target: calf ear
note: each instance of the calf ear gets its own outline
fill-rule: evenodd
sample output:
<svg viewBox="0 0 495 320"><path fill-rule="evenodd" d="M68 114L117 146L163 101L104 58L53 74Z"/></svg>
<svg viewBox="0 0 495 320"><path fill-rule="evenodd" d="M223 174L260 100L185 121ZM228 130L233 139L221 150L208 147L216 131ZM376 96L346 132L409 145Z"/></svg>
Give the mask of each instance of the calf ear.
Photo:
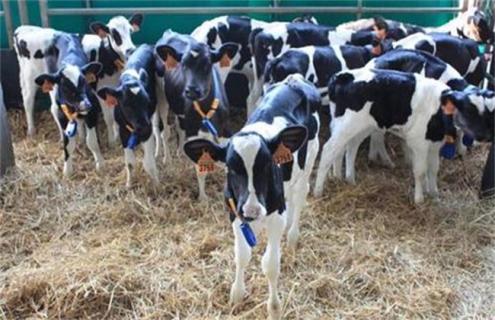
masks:
<svg viewBox="0 0 495 320"><path fill-rule="evenodd" d="M230 60L235 56L239 49L239 48L238 44L228 42L224 44L218 49L216 50L211 50L211 58L213 63L220 62L220 66L222 67L226 67L230 66Z"/></svg>
<svg viewBox="0 0 495 320"><path fill-rule="evenodd" d="M85 77L87 82L89 83L93 83L97 81L97 78L100 74L102 70L102 64L98 62L91 62L82 67L81 70Z"/></svg>
<svg viewBox="0 0 495 320"><path fill-rule="evenodd" d="M157 54L163 62L163 63L168 70L174 69L180 61L181 59L178 54L176 50L172 47L168 45L160 45L155 48L155 50Z"/></svg>
<svg viewBox="0 0 495 320"><path fill-rule="evenodd" d="M135 32L139 31L143 20L143 15L138 13L139 14L135 14L129 18L129 22L132 26L133 27L133 31Z"/></svg>
<svg viewBox="0 0 495 320"><path fill-rule="evenodd" d="M110 107L114 107L118 105L118 101L121 96L121 92L120 90L108 87L103 87L97 91L98 96L105 101L106 105Z"/></svg>
<svg viewBox="0 0 495 320"><path fill-rule="evenodd" d="M296 151L306 142L307 138L307 129L303 126L296 125L298 126L291 126L284 129L274 138L267 144L273 156L276 163L281 164L292 160L292 153ZM283 161L290 159L289 161Z"/></svg>
<svg viewBox="0 0 495 320"><path fill-rule="evenodd" d="M211 141L206 139L195 139L189 141L184 144L184 149L185 153L194 163L198 164L198 162L204 153L208 153L214 161L218 161L225 162L226 154L226 147L218 145Z"/></svg>
<svg viewBox="0 0 495 320"><path fill-rule="evenodd" d="M100 22L94 22L90 24L90 28L93 33L98 35L99 37L103 39L104 38L110 33L110 30L104 23Z"/></svg>
<svg viewBox="0 0 495 320"><path fill-rule="evenodd" d="M53 90L53 86L58 83L59 83L60 79L60 75L58 73L56 74L42 74L35 78L35 83L39 86L40 86L42 90L44 93L48 93L49 91Z"/></svg>

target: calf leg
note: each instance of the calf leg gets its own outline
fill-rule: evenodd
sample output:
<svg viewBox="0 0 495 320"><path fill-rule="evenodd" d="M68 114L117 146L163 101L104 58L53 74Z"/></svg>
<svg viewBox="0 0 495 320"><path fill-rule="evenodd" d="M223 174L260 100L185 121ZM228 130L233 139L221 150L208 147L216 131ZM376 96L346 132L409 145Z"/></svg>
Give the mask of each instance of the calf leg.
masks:
<svg viewBox="0 0 495 320"><path fill-rule="evenodd" d="M332 135L328 141L325 144L322 151L315 185L314 194L318 197L322 195L326 177L331 165L333 164L337 158L342 156L348 143L357 135L364 131L369 129L371 125L368 122L366 116L362 113L348 113L340 118L334 119L335 125L332 129Z"/></svg>
<svg viewBox="0 0 495 320"><path fill-rule="evenodd" d="M114 117L114 110L112 107L108 107L104 100L98 97L101 107L103 115L103 118L106 126L107 132L107 136L108 146L112 146L116 145L118 137L118 127L115 122Z"/></svg>
<svg viewBox="0 0 495 320"><path fill-rule="evenodd" d="M370 144L368 156L369 161L377 162L380 157L382 164L390 168L394 168L395 166L388 153L386 149L385 142L385 132L377 130L371 133L370 140Z"/></svg>
<svg viewBox="0 0 495 320"><path fill-rule="evenodd" d="M235 219L232 225L235 241L234 247L236 268L235 275L235 279L232 285L230 293L230 304L236 304L240 302L246 294L244 274L246 268L251 258L251 248L246 241L244 237L240 228L241 223L239 219Z"/></svg>
<svg viewBox="0 0 495 320"><path fill-rule="evenodd" d="M467 147L463 144L462 139L463 141L464 132L461 130L457 130L456 146L457 152L461 157L464 157L467 151Z"/></svg>
<svg viewBox="0 0 495 320"><path fill-rule="evenodd" d="M126 183L126 187L129 188L132 186L133 172L136 164L136 160L135 155L133 150L129 148L124 148L124 152L126 169L127 176Z"/></svg>
<svg viewBox="0 0 495 320"><path fill-rule="evenodd" d="M438 174L440 160L439 157L439 152L441 147L441 143L431 143L428 154L428 166L427 170L428 190L429 193L434 196L438 196L437 176Z"/></svg>
<svg viewBox="0 0 495 320"><path fill-rule="evenodd" d="M158 158L162 151L161 148L162 144L160 142L161 138L160 137L160 133L159 124L160 120L159 113L155 111L152 116L152 130L155 142L155 146L154 155L155 158Z"/></svg>
<svg viewBox="0 0 495 320"><path fill-rule="evenodd" d="M57 87L56 84L54 88L49 94L51 102L50 110L59 131L60 137L60 141L64 141L64 131L65 125L66 124L62 125L59 114L59 107L56 101L56 90Z"/></svg>
<svg viewBox="0 0 495 320"><path fill-rule="evenodd" d="M205 188L206 175L202 174L200 174L196 171L197 180L198 182L199 192L198 199L201 201L206 201L208 200L208 196L206 195Z"/></svg>
<svg viewBox="0 0 495 320"><path fill-rule="evenodd" d="M346 158L345 172L346 170L346 180L348 183L355 184L355 160L360 146L364 139L368 136L370 132L365 131L360 134L355 136L347 146L346 151L345 160Z"/></svg>
<svg viewBox="0 0 495 320"><path fill-rule="evenodd" d="M20 77L21 89L23 100L23 102L26 114L27 128L27 135L32 138L35 134L34 113L34 104L37 88L33 79L27 75L24 75L21 70Z"/></svg>
<svg viewBox="0 0 495 320"><path fill-rule="evenodd" d="M281 260L280 244L285 226L285 221L284 216L279 214L278 212L274 212L268 217L266 222L267 240L267 247L262 259L262 270L268 280L269 288L269 297L267 303L268 314L270 319L281 319L281 305L278 293L278 279L280 271L280 258Z"/></svg>
<svg viewBox="0 0 495 320"><path fill-rule="evenodd" d="M428 146L428 142L425 140L420 141L417 140L413 141L408 141L408 146L412 149L413 163L413 170L415 182L414 202L417 204L424 202L423 184L425 181L427 168Z"/></svg>
<svg viewBox="0 0 495 320"><path fill-rule="evenodd" d="M95 161L96 166L96 170L100 170L102 168L103 164L104 161L99 147L96 130L96 127L94 126L90 128L88 125L85 125L86 131L86 144L92 153Z"/></svg>
<svg viewBox="0 0 495 320"><path fill-rule="evenodd" d="M148 175L150 176L153 182L153 184L158 185L158 172L156 164L154 155L155 147L155 139L154 135L150 135L150 136L143 144L144 155L143 160L143 166Z"/></svg>

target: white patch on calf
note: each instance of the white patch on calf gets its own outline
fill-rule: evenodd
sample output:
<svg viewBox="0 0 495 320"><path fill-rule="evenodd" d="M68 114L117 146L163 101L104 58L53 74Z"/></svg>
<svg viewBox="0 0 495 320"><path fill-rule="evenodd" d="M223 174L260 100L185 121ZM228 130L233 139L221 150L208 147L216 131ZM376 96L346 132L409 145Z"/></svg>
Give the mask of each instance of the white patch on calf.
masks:
<svg viewBox="0 0 495 320"><path fill-rule="evenodd" d="M137 95L139 93L140 89L140 87L138 86L134 86L136 87L131 87L130 90L134 95Z"/></svg>
<svg viewBox="0 0 495 320"><path fill-rule="evenodd" d="M254 163L261 146L260 136L255 135L248 135L244 136L235 136L232 140L232 145L242 160L248 176L248 197L243 207L244 215L247 217L256 218L260 215L262 216L266 215L266 211L257 199L256 192L254 185Z"/></svg>
<svg viewBox="0 0 495 320"><path fill-rule="evenodd" d="M460 73L449 64L447 62L446 66L448 66L446 68L438 80L444 83L446 83L453 79L457 79L462 80L463 77L459 74Z"/></svg>
<svg viewBox="0 0 495 320"><path fill-rule="evenodd" d="M133 69L127 69L122 73L125 74L126 74L133 77L137 79L139 79L139 74L137 70Z"/></svg>
<svg viewBox="0 0 495 320"><path fill-rule="evenodd" d="M464 76L465 77L471 73L475 71L476 67L477 67L480 60L480 58L479 56L474 59L470 61L468 68Z"/></svg>
<svg viewBox="0 0 495 320"><path fill-rule="evenodd" d="M478 110L479 114L481 115L484 113L485 109L485 99L480 95L475 94L471 94L468 96L471 103L475 105Z"/></svg>
<svg viewBox="0 0 495 320"><path fill-rule="evenodd" d="M78 85L79 77L81 76L81 72L80 70L77 66L71 65L66 65L62 70L62 74L71 81L74 85L76 88Z"/></svg>
<svg viewBox="0 0 495 320"><path fill-rule="evenodd" d="M268 140L274 137L283 129L287 126L287 120L283 117L275 117L271 124L264 122L257 122L249 124L242 128L241 132L255 132L259 134ZM269 108L271 107L268 105L258 107L261 108Z"/></svg>
<svg viewBox="0 0 495 320"><path fill-rule="evenodd" d="M197 51L191 50L190 52L193 58L194 58L198 57L199 53Z"/></svg>
<svg viewBox="0 0 495 320"><path fill-rule="evenodd" d="M331 45L344 45L348 42L350 42L352 36L355 32L356 31L343 29L344 30L334 31L329 31L328 34L328 39Z"/></svg>

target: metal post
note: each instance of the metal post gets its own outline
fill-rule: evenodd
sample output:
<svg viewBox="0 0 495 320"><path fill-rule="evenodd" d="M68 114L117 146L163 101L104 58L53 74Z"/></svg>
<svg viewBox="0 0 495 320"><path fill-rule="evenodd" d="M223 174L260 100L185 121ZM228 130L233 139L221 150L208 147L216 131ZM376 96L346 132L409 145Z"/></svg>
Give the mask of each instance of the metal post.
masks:
<svg viewBox="0 0 495 320"><path fill-rule="evenodd" d="M5 19L5 23L7 34L9 46L9 48L13 48L13 27L11 13L9 0L2 0L4 17Z"/></svg>
<svg viewBox="0 0 495 320"><path fill-rule="evenodd" d="M0 179L4 176L7 171L15 166L15 160L10 131L7 115L3 99L3 92L0 86Z"/></svg>
<svg viewBox="0 0 495 320"><path fill-rule="evenodd" d="M362 15L362 9L363 1L361 0L357 0L357 9L356 18L357 20L361 19Z"/></svg>
<svg viewBox="0 0 495 320"><path fill-rule="evenodd" d="M29 19L26 4L26 0L18 0L18 6L20 18L21 25L28 25L29 23Z"/></svg>
<svg viewBox="0 0 495 320"><path fill-rule="evenodd" d="M42 25L44 27L49 27L49 23L48 8L47 0L39 0L40 14Z"/></svg>

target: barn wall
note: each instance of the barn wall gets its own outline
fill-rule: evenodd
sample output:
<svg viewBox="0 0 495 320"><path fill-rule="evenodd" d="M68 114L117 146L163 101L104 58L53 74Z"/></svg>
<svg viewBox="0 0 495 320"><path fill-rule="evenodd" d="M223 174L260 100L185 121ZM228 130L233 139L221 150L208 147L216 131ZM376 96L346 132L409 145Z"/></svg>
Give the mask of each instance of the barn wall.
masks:
<svg viewBox="0 0 495 320"><path fill-rule="evenodd" d="M146 15L145 20L144 32L137 33L134 38L136 43L148 42L153 44L165 29L169 28L186 33L191 31L204 20L214 17L214 15ZM96 8L117 7L154 7L158 6L173 7L189 6L193 7L216 6L268 6L272 4L271 0L206 0L201 1L193 0L160 0L126 1L104 0L91 0L91 6ZM88 26L91 21L101 20L106 21L111 16L105 15L98 16L53 16L49 17L51 27L70 32L84 33L88 32ZM390 7L394 6L405 7L450 7L457 6L458 0L400 0L395 1L383 0L363 0L363 6L372 7ZM431 26L439 25L449 20L453 15L448 13L432 14L387 14L386 17L402 21ZM357 0L322 0L318 1L298 0L278 0L279 6L349 6L354 8L357 4ZM355 19L355 14L316 14L315 15L321 23L332 25ZM86 0L48 0L48 8L85 8ZM27 1L28 13L30 24L41 25L38 0ZM282 14L278 15L262 14L256 14L252 17L267 20L285 20L292 19L297 14ZM0 18L0 48L8 48L8 43L4 18ZM11 10L14 28L20 25L17 1L11 0Z"/></svg>

